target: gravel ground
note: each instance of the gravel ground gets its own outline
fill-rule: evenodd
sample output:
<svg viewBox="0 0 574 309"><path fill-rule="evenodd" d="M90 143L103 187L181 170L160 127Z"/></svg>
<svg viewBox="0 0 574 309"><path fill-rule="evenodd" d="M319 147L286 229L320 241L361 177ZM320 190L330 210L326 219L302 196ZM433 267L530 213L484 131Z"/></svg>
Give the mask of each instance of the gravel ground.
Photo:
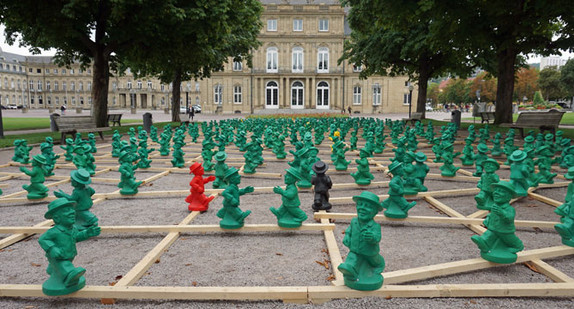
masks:
<svg viewBox="0 0 574 309"><path fill-rule="evenodd" d="M142 286L327 286L332 272L316 262L328 260L323 234L319 231L296 232L282 231L278 232L214 233L184 233L145 274L135 285ZM386 272L480 257L479 251L469 238L475 233L461 225L425 224L402 222L384 222L380 253L386 258ZM118 300L115 306L121 308L303 308L314 306L328 308L366 307L397 308L529 308L535 306L546 308L565 308L574 306L574 298L446 298L438 299L365 297L361 299L337 299L318 305L285 304L279 301L172 301ZM166 233L129 234L105 234L78 244L78 255L73 264L87 268L86 278L89 285L111 285L125 274L164 237ZM99 218L101 226L179 224L189 213L183 198L175 196L158 198L112 199L94 205L93 211ZM0 284L40 284L48 278L45 270L47 263L42 250L37 243L38 235L0 250ZM412 282L406 284L511 283L543 283L551 280L519 264ZM267 208L280 206L281 198L277 194L257 192L241 196L241 209L252 211L245 224L275 224L276 219ZM46 308L50 307L83 308L107 307L92 299L46 298L0 298L0 308ZM42 222L47 203L41 202L32 204L0 206L0 226L28 226ZM518 220L559 221L553 207L529 198L523 198L515 202ZM561 245L560 238L553 229L518 228L517 235L523 241L527 250ZM190 175L186 173L172 173L141 187L139 191L189 190ZM474 201L471 195L436 198L465 216L477 212ZM430 191L470 188L476 187L476 182L444 179L427 179L425 183ZM192 224L218 224L219 220L214 214L221 208L222 197L218 197L211 204L210 209L193 219ZM240 186L271 187L283 184L283 178L244 176ZM414 216L447 216L423 200L418 198L417 204L409 213ZM574 276L574 256L544 260L570 276ZM334 234L343 258L349 251L341 242L350 220L337 220ZM284 174L288 161L269 161L256 172ZM301 191L300 196L302 207L309 217L306 223L313 223L311 205L313 197L310 191ZM564 199L566 187L536 190L539 194L560 201ZM27 178L21 178L2 182L11 186L3 188L4 195L20 191ZM334 184L354 182L349 173L329 171ZM360 194L361 188L331 190L331 197L348 197ZM117 191L116 184L95 183L91 186L100 194ZM338 204L333 207L333 212L355 213L355 204ZM201 150L199 145L187 144L185 151L189 159L196 157ZM365 187L376 194L386 194L388 189L386 185ZM137 170L136 176L139 181L152 176L158 172ZM11 151L0 151L0 164L7 163L12 155ZM377 161L387 162L393 153L388 149L377 157ZM101 178L119 179L119 172L113 171L97 176ZM373 171L376 181L389 181L388 177L379 171ZM50 190L72 191L71 184L57 185ZM320 158L329 159L327 143L321 146ZM242 158L242 154L234 152L235 146L228 149L229 158ZM155 160L152 167L170 167L167 161ZM71 169L55 169L57 175L69 175ZM19 172L17 167L5 167L0 172ZM508 178L508 170L498 170L500 178ZM348 158L354 160L348 167L356 167L353 153ZM439 167L432 167L431 173L440 173ZM98 167L113 166L113 163L101 163Z"/></svg>

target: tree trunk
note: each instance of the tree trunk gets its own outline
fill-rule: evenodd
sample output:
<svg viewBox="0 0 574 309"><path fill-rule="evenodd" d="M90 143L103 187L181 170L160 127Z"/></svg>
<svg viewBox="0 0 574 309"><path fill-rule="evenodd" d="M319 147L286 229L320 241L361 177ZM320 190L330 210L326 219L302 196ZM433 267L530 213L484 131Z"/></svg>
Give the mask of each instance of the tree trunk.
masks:
<svg viewBox="0 0 574 309"><path fill-rule="evenodd" d="M94 53L93 73L93 83L91 95L92 97L92 116L94 117L97 127L107 127L108 125L107 117L108 113L108 96L109 74L109 55L106 55L104 51L104 46L98 46L95 55Z"/></svg>
<svg viewBox="0 0 574 309"><path fill-rule="evenodd" d="M514 49L509 48L498 52L497 56L498 66L498 77L497 88L496 103L495 124L512 123L512 114L513 110L512 105L512 99L514 87L515 68L515 64L517 53Z"/></svg>
<svg viewBox="0 0 574 309"><path fill-rule="evenodd" d="M180 115L180 106L181 86L182 74L180 70L181 69L176 69L172 83L172 93L173 103L171 109L172 117L172 121L175 122L181 122Z"/></svg>
<svg viewBox="0 0 574 309"><path fill-rule="evenodd" d="M422 62L419 69L418 88L418 92L417 101L416 112L422 113L422 119L425 119L426 109L426 100L428 87L429 71L425 60L423 64Z"/></svg>

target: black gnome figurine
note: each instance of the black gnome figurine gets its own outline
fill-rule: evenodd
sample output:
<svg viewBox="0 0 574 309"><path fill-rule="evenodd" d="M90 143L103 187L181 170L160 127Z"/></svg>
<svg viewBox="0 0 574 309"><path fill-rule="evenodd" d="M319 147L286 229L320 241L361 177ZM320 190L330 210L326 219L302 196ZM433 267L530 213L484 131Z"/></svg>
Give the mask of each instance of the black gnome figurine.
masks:
<svg viewBox="0 0 574 309"><path fill-rule="evenodd" d="M325 174L328 169L328 165L321 161L316 161L312 168L315 174L312 178L311 182L314 187L315 196L314 197L314 202L312 207L314 211L325 210L329 210L333 207L329 202L329 194L328 190L332 188L332 182L329 176Z"/></svg>

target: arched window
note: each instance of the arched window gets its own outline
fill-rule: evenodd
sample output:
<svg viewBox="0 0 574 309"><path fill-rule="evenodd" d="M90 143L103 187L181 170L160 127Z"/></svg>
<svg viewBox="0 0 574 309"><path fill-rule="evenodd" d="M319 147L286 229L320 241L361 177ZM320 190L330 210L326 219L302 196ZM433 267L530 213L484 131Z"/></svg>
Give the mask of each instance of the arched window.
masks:
<svg viewBox="0 0 574 309"><path fill-rule="evenodd" d="M329 85L326 81L322 81L318 83L317 90L317 108L320 109L328 109L329 107Z"/></svg>
<svg viewBox="0 0 574 309"><path fill-rule="evenodd" d="M278 85L275 81L271 81L267 83L266 88L266 107L269 108L278 108Z"/></svg>
<svg viewBox="0 0 574 309"><path fill-rule="evenodd" d="M294 47L292 51L292 72L297 73L302 73L303 71L303 48L301 47Z"/></svg>
<svg viewBox="0 0 574 309"><path fill-rule="evenodd" d="M317 72L320 73L328 73L329 71L329 49L325 47L322 47L318 49L318 59Z"/></svg>
<svg viewBox="0 0 574 309"><path fill-rule="evenodd" d="M304 87L302 82L300 81L296 81L292 84L291 91L291 104L292 108L303 108L304 104Z"/></svg>
<svg viewBox="0 0 574 309"><path fill-rule="evenodd" d="M267 50L267 64L266 71L269 73L277 73L278 71L278 49L275 47L269 47Z"/></svg>

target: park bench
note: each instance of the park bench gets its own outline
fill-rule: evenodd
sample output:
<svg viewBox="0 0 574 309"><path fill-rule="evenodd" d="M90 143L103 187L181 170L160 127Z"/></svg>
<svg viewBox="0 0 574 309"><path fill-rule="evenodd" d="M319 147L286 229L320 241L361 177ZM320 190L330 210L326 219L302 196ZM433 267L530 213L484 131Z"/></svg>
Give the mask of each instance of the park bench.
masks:
<svg viewBox="0 0 574 309"><path fill-rule="evenodd" d="M111 121L114 127L117 123L120 127L121 125L121 119L123 114L108 114L107 119L108 123L108 125Z"/></svg>
<svg viewBox="0 0 574 309"><path fill-rule="evenodd" d="M402 120L408 123L408 122L412 122L410 123L414 124L418 121L421 121L422 119L422 113L418 112L416 112L411 114L410 118L403 118Z"/></svg>
<svg viewBox="0 0 574 309"><path fill-rule="evenodd" d="M524 112L520 113L515 123L508 123L502 124L499 126L519 129L522 138L524 136L524 128L539 128L540 132L549 131L554 134L563 116L564 112L558 111L553 109L545 112Z"/></svg>
<svg viewBox="0 0 574 309"><path fill-rule="evenodd" d="M483 123L486 121L488 124L491 120L494 121L495 119L495 112L479 112L479 114L481 118L481 123Z"/></svg>
<svg viewBox="0 0 574 309"><path fill-rule="evenodd" d="M86 132L91 133L97 132L103 141L104 139L103 132L109 130L109 127L97 127L94 119L90 116L63 116L54 118L56 125L57 130L61 133L61 145L65 144L66 135L71 135L72 139L76 133L82 133Z"/></svg>

